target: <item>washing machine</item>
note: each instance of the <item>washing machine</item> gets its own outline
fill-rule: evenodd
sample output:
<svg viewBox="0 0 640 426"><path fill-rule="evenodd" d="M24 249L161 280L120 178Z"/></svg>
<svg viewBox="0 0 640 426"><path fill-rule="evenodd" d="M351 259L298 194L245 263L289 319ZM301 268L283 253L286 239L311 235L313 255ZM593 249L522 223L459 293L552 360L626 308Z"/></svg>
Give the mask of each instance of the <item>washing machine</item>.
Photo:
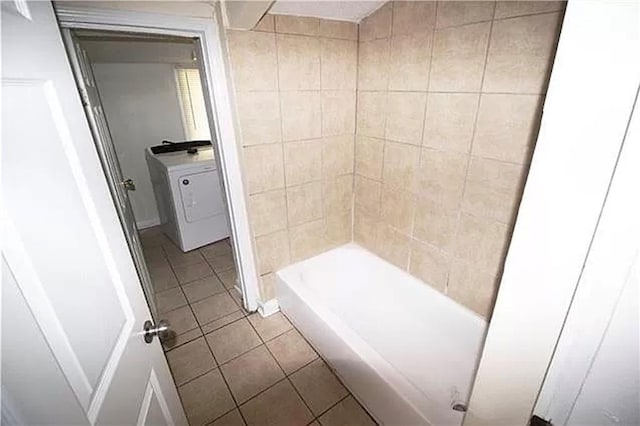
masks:
<svg viewBox="0 0 640 426"><path fill-rule="evenodd" d="M228 215L224 199L223 188L220 181L212 146L183 147L177 144L173 146L150 147L146 149L145 153L159 214L162 230L182 251L186 252L229 237L230 231Z"/></svg>

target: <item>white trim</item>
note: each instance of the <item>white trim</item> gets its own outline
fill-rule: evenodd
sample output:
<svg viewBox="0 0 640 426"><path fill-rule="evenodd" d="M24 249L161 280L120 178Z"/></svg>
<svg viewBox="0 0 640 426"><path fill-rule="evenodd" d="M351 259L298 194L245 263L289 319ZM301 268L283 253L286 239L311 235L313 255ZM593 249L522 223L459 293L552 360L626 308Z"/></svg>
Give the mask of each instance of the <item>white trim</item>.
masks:
<svg viewBox="0 0 640 426"><path fill-rule="evenodd" d="M259 314L263 317L267 317L280 311L279 303L277 299L274 298L264 302L260 301L258 303L258 310Z"/></svg>
<svg viewBox="0 0 640 426"><path fill-rule="evenodd" d="M136 226L137 230L141 230L147 228L160 225L161 224L159 216L154 218L140 221L136 221Z"/></svg>
<svg viewBox="0 0 640 426"><path fill-rule="evenodd" d="M238 132L235 125L230 82L227 73L228 68L224 32L221 22L219 2L215 5L212 19L196 18L162 14L119 10L103 9L65 3L56 5L56 13L61 27L70 28L96 29L181 36L200 39L201 51L205 74L203 78L207 102L207 109L212 135L216 141L221 163L226 196L228 204L238 276L242 288L245 308L250 311L255 311L258 307L259 293L258 278L249 221L238 143Z"/></svg>

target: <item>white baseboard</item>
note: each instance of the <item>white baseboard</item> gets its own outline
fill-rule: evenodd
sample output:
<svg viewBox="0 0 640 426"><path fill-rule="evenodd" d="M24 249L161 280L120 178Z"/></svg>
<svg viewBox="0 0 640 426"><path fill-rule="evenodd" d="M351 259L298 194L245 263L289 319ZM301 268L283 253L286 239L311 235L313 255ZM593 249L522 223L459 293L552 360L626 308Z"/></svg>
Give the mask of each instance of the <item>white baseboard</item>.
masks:
<svg viewBox="0 0 640 426"><path fill-rule="evenodd" d="M160 217L150 219L141 221L136 221L136 228L139 230L152 227L155 226L160 225Z"/></svg>
<svg viewBox="0 0 640 426"><path fill-rule="evenodd" d="M263 317L267 317L280 311L278 300L276 298L263 302L258 300L258 310L259 314Z"/></svg>

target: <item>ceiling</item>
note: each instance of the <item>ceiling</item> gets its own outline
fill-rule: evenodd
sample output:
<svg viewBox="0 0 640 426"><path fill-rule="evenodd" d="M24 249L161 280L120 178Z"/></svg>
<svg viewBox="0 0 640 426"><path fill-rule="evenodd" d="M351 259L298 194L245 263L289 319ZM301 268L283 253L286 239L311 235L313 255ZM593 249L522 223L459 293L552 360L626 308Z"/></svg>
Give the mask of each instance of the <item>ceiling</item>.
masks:
<svg viewBox="0 0 640 426"><path fill-rule="evenodd" d="M363 1L346 0L338 1L309 1L287 0L276 0L268 13L276 14L302 16L354 22L358 22L363 18L369 15L383 5L386 1L363 0Z"/></svg>

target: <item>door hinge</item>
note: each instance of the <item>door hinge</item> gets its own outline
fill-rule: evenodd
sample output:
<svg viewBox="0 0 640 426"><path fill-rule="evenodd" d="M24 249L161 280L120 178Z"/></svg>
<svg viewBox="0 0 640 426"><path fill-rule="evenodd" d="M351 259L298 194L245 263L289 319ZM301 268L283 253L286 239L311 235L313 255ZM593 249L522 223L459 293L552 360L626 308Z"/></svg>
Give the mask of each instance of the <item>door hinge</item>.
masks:
<svg viewBox="0 0 640 426"><path fill-rule="evenodd" d="M530 426L553 426L551 422L551 421L546 420L536 415L533 415L530 420L529 425Z"/></svg>

